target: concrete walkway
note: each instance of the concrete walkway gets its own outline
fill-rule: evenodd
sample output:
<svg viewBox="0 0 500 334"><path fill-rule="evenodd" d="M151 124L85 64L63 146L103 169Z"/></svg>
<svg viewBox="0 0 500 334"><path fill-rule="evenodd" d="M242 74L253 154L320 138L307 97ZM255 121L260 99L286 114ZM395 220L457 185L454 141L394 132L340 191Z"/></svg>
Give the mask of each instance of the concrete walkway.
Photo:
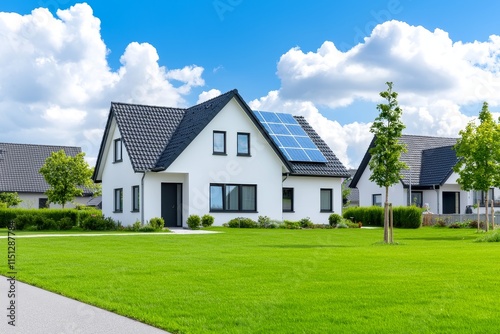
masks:
<svg viewBox="0 0 500 334"><path fill-rule="evenodd" d="M169 333L139 322L87 304L23 283L15 281L15 288L11 291L11 283L7 277L0 276L0 316L0 334L121 334L162 334ZM97 234L93 233L73 234L50 234L16 235L15 238L60 237L76 237L127 236L142 235L159 236L187 234L200 234L221 233L216 231L190 230L179 228L173 228L171 233L131 233ZM16 297L9 297L9 291L14 293ZM10 311L11 304L14 300L14 310ZM15 326L9 325L12 320ZM9 317L12 313L13 317Z"/></svg>
<svg viewBox="0 0 500 334"><path fill-rule="evenodd" d="M10 283L6 277L0 276L0 326L0 333L5 334L99 334L134 334L138 333L145 334L164 334L168 332L150 326L139 322L81 302L20 282L15 282L15 327L8 324L11 320L8 316L10 312L8 308L11 300L7 295L10 288Z"/></svg>

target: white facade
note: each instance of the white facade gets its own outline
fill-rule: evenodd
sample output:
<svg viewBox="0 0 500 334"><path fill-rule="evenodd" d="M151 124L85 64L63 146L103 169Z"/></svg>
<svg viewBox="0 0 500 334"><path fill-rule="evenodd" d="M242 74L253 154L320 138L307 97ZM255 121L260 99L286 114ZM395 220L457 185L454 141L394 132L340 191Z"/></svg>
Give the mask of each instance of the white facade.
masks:
<svg viewBox="0 0 500 334"><path fill-rule="evenodd" d="M34 209L39 209L40 200L47 200L47 196L43 193L22 193L17 193L22 201L19 205L15 206L21 208ZM86 205L90 198L91 197L76 197L73 202L66 203L65 208L74 208L77 206L74 204ZM62 208L62 206L58 204L51 203L48 208Z"/></svg>
<svg viewBox="0 0 500 334"><path fill-rule="evenodd" d="M156 172L134 173L125 145L122 146L122 162L114 162L114 141L121 138L116 122L112 120L104 149L101 163L102 177L102 208L103 214L121 222L125 226L138 221L145 222L154 217L161 217L164 204L162 197L163 186L177 186L179 225L186 227L186 220L189 215L195 214L201 216L207 213L215 217L215 225L221 225L236 217L246 217L256 220L261 215L278 220L288 219L295 220L310 217L313 222L327 224L329 215L333 212L341 213L342 205L341 178L329 177L289 176L285 179L285 175L290 172L280 157L246 113L233 97L225 106L193 140L165 171ZM210 197L211 185L245 185L256 186L256 211L218 211L210 210ZM226 155L213 154L213 131L225 131L226 145ZM238 156L237 151L237 133L250 133L250 156ZM294 187L294 212L283 213L282 206L283 187ZM320 212L320 189L332 189L332 212ZM132 186L140 186L140 209L136 212L132 212ZM123 199L123 208L121 212L115 212L115 189L122 189ZM165 222L169 225L173 222Z"/></svg>

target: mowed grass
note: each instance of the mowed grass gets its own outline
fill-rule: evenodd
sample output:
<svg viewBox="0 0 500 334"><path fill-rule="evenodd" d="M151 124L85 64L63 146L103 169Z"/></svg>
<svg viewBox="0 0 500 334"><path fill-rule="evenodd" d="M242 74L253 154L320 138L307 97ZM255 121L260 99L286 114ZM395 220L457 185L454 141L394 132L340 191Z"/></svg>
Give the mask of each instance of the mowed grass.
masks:
<svg viewBox="0 0 500 334"><path fill-rule="evenodd" d="M356 229L321 230L258 230L213 228L224 233L205 235L160 235L17 239L17 268L19 280L101 307L175 333L498 333L500 326L500 243L473 243L478 236L474 230L463 230L428 228L395 231L396 245L381 245L382 230ZM6 239L1 239L0 244L1 273L7 273Z"/></svg>

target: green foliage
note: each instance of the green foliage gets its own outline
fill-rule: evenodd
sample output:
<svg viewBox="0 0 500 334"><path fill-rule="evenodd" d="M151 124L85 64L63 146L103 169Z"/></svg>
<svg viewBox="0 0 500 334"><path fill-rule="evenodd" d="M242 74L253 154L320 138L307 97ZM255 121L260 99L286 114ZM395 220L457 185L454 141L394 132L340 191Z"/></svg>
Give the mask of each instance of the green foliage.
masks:
<svg viewBox="0 0 500 334"><path fill-rule="evenodd" d="M76 226L87 217L93 215L101 215L101 211L96 209L90 210L62 209L46 209L42 210L36 209L14 208L10 208L6 209L0 209L0 227L6 227L8 222L15 219L20 215L27 215L35 217L41 216L45 219L53 219L58 227L55 229L69 229L67 225ZM63 224L64 228L61 228L60 224ZM22 229L17 227L15 228Z"/></svg>
<svg viewBox="0 0 500 334"><path fill-rule="evenodd" d="M19 196L17 192L1 192L0 195L0 204L5 204L6 207L12 207L17 205L21 203L22 201Z"/></svg>
<svg viewBox="0 0 500 334"><path fill-rule="evenodd" d="M162 230L165 224L164 219L160 217L154 217L149 220L149 225L155 230Z"/></svg>
<svg viewBox="0 0 500 334"><path fill-rule="evenodd" d="M148 225L141 226L138 230L140 232L154 232L158 230L158 229L148 224Z"/></svg>
<svg viewBox="0 0 500 334"><path fill-rule="evenodd" d="M238 217L231 220L227 223L227 226L231 228L254 228L258 227L258 223L253 220L249 218L242 217Z"/></svg>
<svg viewBox="0 0 500 334"><path fill-rule="evenodd" d="M187 224L189 228L195 230L195 229L199 229L201 225L201 220L200 216L196 215L190 215L187 219Z"/></svg>
<svg viewBox="0 0 500 334"><path fill-rule="evenodd" d="M330 215L328 219L330 226L334 226L341 222L342 218L342 216L338 214L334 213L330 214Z"/></svg>
<svg viewBox="0 0 500 334"><path fill-rule="evenodd" d="M6 203L0 202L0 209L4 209L7 208L7 204Z"/></svg>
<svg viewBox="0 0 500 334"><path fill-rule="evenodd" d="M374 145L369 151L371 158L369 165L371 172L370 181L374 182L381 187L388 187L399 182L401 178L401 170L408 168L407 164L399 160L402 153L407 151L405 145L399 142L402 132L405 127L401 120L402 110L398 105L397 98L398 94L392 90L393 82L387 82L388 89L380 94L381 97L387 100L387 104L379 104L377 107L380 113L371 126L370 130L374 135Z"/></svg>
<svg viewBox="0 0 500 334"><path fill-rule="evenodd" d="M401 206L399 207L394 207L393 210L394 227L401 228L420 228L422 221L422 209L415 206Z"/></svg>
<svg viewBox="0 0 500 334"><path fill-rule="evenodd" d="M81 226L83 229L88 230L104 231L111 230L115 230L119 227L119 223L115 221L110 217L105 217L101 215L92 215L87 217L82 221Z"/></svg>
<svg viewBox="0 0 500 334"><path fill-rule="evenodd" d="M369 207L354 207L346 209L343 214L343 218L351 220L354 223L362 223L363 226L383 226L383 218L384 212L383 208L376 206ZM418 228L421 226L422 216L422 211L419 207L412 206L393 207L393 221L394 227L401 228Z"/></svg>
<svg viewBox="0 0 500 334"><path fill-rule="evenodd" d="M271 223L271 219L267 216L259 216L258 219L258 227L261 228L266 228L270 227Z"/></svg>
<svg viewBox="0 0 500 334"><path fill-rule="evenodd" d="M280 226L281 228L290 229L300 229L301 227L300 223L297 221L284 220L282 225Z"/></svg>
<svg viewBox="0 0 500 334"><path fill-rule="evenodd" d="M67 202L71 202L74 198L83 194L83 187L92 188L96 187L91 179L93 171L84 159L85 154L82 152L73 157L67 156L64 150L57 151L59 152L54 152L46 159L45 164L41 167L40 172L50 187L46 192L49 202L60 204L64 207Z"/></svg>
<svg viewBox="0 0 500 334"><path fill-rule="evenodd" d="M209 227L213 225L214 221L214 217L208 214L206 214L201 217L201 225L204 227Z"/></svg>
<svg viewBox="0 0 500 334"><path fill-rule="evenodd" d="M313 228L314 224L310 219L311 218L307 217L299 220L299 224L301 228Z"/></svg>

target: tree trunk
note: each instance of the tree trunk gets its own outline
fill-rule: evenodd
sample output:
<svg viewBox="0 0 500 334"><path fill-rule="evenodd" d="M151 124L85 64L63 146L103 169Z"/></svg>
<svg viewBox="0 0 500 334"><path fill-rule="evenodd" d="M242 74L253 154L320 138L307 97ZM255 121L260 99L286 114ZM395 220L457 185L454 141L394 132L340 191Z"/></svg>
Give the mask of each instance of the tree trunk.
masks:
<svg viewBox="0 0 500 334"><path fill-rule="evenodd" d="M389 203L389 241L391 244L394 243L393 236L393 210L392 203Z"/></svg>
<svg viewBox="0 0 500 334"><path fill-rule="evenodd" d="M485 231L488 232L489 230L489 217L488 213L489 199L489 188L486 192L485 205Z"/></svg>
<svg viewBox="0 0 500 334"><path fill-rule="evenodd" d="M388 188L386 185L385 190L386 188L385 194L384 213L384 243L388 243L389 241L389 233L388 233L389 226L388 203Z"/></svg>

